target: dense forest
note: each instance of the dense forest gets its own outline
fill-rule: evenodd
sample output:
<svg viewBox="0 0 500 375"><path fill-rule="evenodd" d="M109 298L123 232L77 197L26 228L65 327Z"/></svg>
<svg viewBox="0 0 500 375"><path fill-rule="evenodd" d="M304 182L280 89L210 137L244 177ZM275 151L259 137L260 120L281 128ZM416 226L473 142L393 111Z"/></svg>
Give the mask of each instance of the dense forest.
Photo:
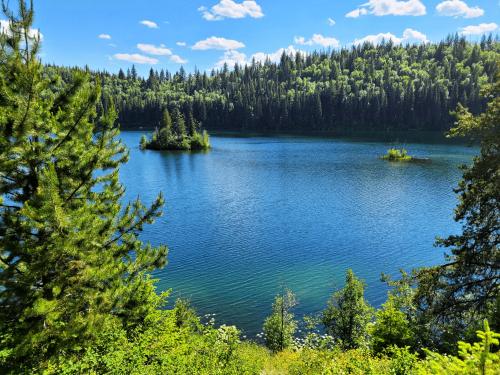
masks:
<svg viewBox="0 0 500 375"><path fill-rule="evenodd" d="M171 111L180 110L186 119L193 118L200 122L205 129L250 132L315 133L354 133L362 131L416 130L441 131L448 130L455 120L451 113L459 103L469 108L474 114L485 108L485 101L480 95L480 86L493 81L497 70L497 61L500 51L500 42L492 36L484 36L479 43L470 43L465 38L454 35L439 43L418 45L397 45L389 41L377 46L367 43L347 49L291 56L283 54L279 63L254 63L244 66L225 67L211 73L196 71L189 75L182 68L174 74L164 70L159 71L151 70L147 78L139 77L134 66L126 72L121 71L117 74L93 73L100 77L104 93L112 98L118 110L119 121L123 128L152 128L159 125L165 108Z"/></svg>
<svg viewBox="0 0 500 375"><path fill-rule="evenodd" d="M115 107L107 89L90 74L73 68L58 76L55 70L48 72L38 58L40 40L29 31L33 21L33 7L19 0L19 15L4 9L9 21L9 28L0 35L0 372L8 374L403 374L498 374L500 326L500 171L500 74L490 82L483 80L480 95L486 103L482 112L475 114L459 103L456 109L457 122L448 135L473 137L480 142L480 152L464 171L456 191L459 199L454 219L462 225L461 233L436 241L447 254L440 266L418 269L395 280L384 278L390 287L386 302L376 311L364 298L365 283L347 269L344 286L332 294L323 312L303 319L307 326L300 335L294 309L297 302L292 291L284 289L276 298L263 325L265 345L241 339L238 328L201 320L186 300L177 300L173 308L167 308L168 292L158 293L150 273L166 264L168 248L141 242L140 232L162 214L162 194L148 207L138 199L124 206L124 187L119 181L119 168L129 159L127 150L120 140ZM132 79L139 87L142 80Z"/></svg>

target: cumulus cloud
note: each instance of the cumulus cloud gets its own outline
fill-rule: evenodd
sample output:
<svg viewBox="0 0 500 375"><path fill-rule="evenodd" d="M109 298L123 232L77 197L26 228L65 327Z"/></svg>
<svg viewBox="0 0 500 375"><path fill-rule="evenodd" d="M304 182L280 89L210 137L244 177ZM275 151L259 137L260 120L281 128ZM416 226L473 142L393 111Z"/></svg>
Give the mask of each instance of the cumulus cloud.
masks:
<svg viewBox="0 0 500 375"><path fill-rule="evenodd" d="M264 16L262 9L258 3L254 0L246 0L240 3L238 3L232 0L220 0L220 2L208 9L203 6L197 9L202 13L203 18L209 21L217 21L226 18L240 19L245 17L260 18Z"/></svg>
<svg viewBox="0 0 500 375"><path fill-rule="evenodd" d="M484 10L476 6L474 7L469 7L464 1L460 0L447 0L440 3L436 6L436 9L440 15L453 17L474 18L484 15Z"/></svg>
<svg viewBox="0 0 500 375"><path fill-rule="evenodd" d="M192 47L193 50L208 50L212 49L219 50L236 50L245 47L245 45L239 41L218 37L212 36L212 37L196 42Z"/></svg>
<svg viewBox="0 0 500 375"><path fill-rule="evenodd" d="M176 43L177 46L185 47L187 44L187 43L182 41L179 41L177 42Z"/></svg>
<svg viewBox="0 0 500 375"><path fill-rule="evenodd" d="M279 62L283 53L293 56L297 53L306 54L306 52L297 49L291 45L286 48L281 48L276 51L271 53L259 52L252 55L248 58L246 54L239 51L231 50L225 52L223 56L219 59L215 65L215 67L219 68L226 64L230 67L232 67L236 64L242 66L251 64L253 60L258 63L263 63L268 60L275 63Z"/></svg>
<svg viewBox="0 0 500 375"><path fill-rule="evenodd" d="M0 32L5 33L9 35L11 33L10 24L8 20L0 20ZM40 29L30 28L28 34L30 38L38 38L43 41L43 34L38 30Z"/></svg>
<svg viewBox="0 0 500 375"><path fill-rule="evenodd" d="M149 28L155 29L159 28L156 22L155 22L148 20L143 20L139 23Z"/></svg>
<svg viewBox="0 0 500 375"><path fill-rule="evenodd" d="M109 40L113 38L108 34L99 34L98 37L100 39L102 39Z"/></svg>
<svg viewBox="0 0 500 375"><path fill-rule="evenodd" d="M159 61L158 59L138 54L119 53L112 56L118 60L126 61L139 64L149 64L154 65L158 63Z"/></svg>
<svg viewBox="0 0 500 375"><path fill-rule="evenodd" d="M301 45L308 45L310 46L317 45L321 46L325 48L332 47L330 48L335 48L340 46L340 42L336 39L332 37L326 37L320 34L314 34L311 38L307 40L303 37L295 37L294 40L295 43Z"/></svg>
<svg viewBox="0 0 500 375"><path fill-rule="evenodd" d="M327 20L328 25L330 26L334 26L336 23L336 22L333 18L329 17Z"/></svg>
<svg viewBox="0 0 500 375"><path fill-rule="evenodd" d="M138 45L137 43L137 48L144 53L150 54L151 55L164 56L168 56L172 55L172 51L162 44L158 47L154 45L150 44L143 44L139 43Z"/></svg>
<svg viewBox="0 0 500 375"><path fill-rule="evenodd" d="M354 40L353 45L359 45L367 42L375 45L379 44L383 41L391 41L396 44L409 43L425 43L429 42L426 35L418 31L413 29L408 28L404 30L402 37L398 37L391 33L381 33L372 35L368 35L363 38Z"/></svg>
<svg viewBox="0 0 500 375"><path fill-rule="evenodd" d="M240 65L244 65L248 63L246 54L239 51L234 50L230 50L225 52L223 56L219 59L215 65L215 66L220 68L226 64L230 67L232 67L236 64Z"/></svg>
<svg viewBox="0 0 500 375"><path fill-rule="evenodd" d="M463 35L482 35L480 34L490 33L497 30L499 26L495 23L482 23L478 25L473 25L467 26L461 29L460 34Z"/></svg>
<svg viewBox="0 0 500 375"><path fill-rule="evenodd" d="M189 61L177 55L173 55L169 57L170 61L179 64L185 64Z"/></svg>
<svg viewBox="0 0 500 375"><path fill-rule="evenodd" d="M368 12L366 8L358 8L346 14L346 17L349 18L358 18L359 16L368 14Z"/></svg>
<svg viewBox="0 0 500 375"><path fill-rule="evenodd" d="M368 3L363 4L358 8L346 14L346 17L351 18L356 18L363 15L370 14L377 16L385 16L389 15L402 16L421 16L426 14L426 8L421 0L368 0Z"/></svg>

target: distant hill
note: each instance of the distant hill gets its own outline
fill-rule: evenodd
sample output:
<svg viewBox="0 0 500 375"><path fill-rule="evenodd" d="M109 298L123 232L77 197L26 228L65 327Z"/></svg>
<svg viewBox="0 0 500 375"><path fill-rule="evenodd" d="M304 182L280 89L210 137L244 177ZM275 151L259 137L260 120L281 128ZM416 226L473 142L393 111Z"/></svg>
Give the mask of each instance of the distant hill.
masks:
<svg viewBox="0 0 500 375"><path fill-rule="evenodd" d="M281 56L280 62L255 62L246 66L225 67L208 73L198 71L187 75L183 68L174 74L164 70L159 71L151 70L148 78L138 77L134 67L126 72L121 71L117 74L94 72L101 80L105 94L114 101L119 111L119 122L124 129L153 128L160 123L163 109L180 110L186 118L192 117L201 123L202 127L211 130L313 134L327 132L355 133L365 131L377 132L413 130L422 131L443 131L449 129L455 120L450 113L460 102L476 113L484 109L485 101L479 96L481 85L494 79L500 57L500 44L497 37L486 36L478 43L468 42L465 38L454 35L439 43L419 45L396 45L389 41L379 45L363 44L347 49ZM65 70L69 73L76 68L49 67L49 69Z"/></svg>

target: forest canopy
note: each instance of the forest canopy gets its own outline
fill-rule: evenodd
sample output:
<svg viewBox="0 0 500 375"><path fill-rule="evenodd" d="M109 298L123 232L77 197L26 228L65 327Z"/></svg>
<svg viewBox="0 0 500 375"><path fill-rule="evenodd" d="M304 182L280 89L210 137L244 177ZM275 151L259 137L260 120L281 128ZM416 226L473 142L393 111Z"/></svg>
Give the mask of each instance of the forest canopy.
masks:
<svg viewBox="0 0 500 375"><path fill-rule="evenodd" d="M452 114L459 103L476 113L485 109L485 99L480 96L480 86L493 82L498 68L496 63L500 53L500 43L492 35L483 37L479 43L472 43L456 34L440 42L417 45L399 45L389 41L376 46L368 43L343 49L292 55L283 54L279 62L256 62L243 66L237 65L207 72L196 70L189 74L182 68L173 74L165 70L150 70L148 77L139 77L134 66L125 72L121 70L116 74L97 72L91 73L99 78L103 88L103 106L107 106L106 97L111 98L117 107L122 128L152 128L160 126L165 108L172 113L179 110L186 119L193 118L208 130L301 133L354 133L362 131L379 132L397 130L437 131L442 132L451 128L455 120ZM69 79L74 69L50 67Z"/></svg>

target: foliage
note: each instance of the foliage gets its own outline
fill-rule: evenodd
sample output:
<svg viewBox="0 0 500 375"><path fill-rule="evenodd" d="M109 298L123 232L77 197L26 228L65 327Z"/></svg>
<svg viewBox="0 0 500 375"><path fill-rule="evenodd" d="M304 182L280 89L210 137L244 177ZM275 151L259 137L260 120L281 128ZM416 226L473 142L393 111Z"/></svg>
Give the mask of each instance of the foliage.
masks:
<svg viewBox="0 0 500 375"><path fill-rule="evenodd" d="M375 314L375 321L370 330L373 350L377 353L381 352L385 349L392 346L403 347L413 345L413 332L405 313L397 308L393 300L390 297Z"/></svg>
<svg viewBox="0 0 500 375"><path fill-rule="evenodd" d="M105 327L94 343L78 356L61 355L48 363L41 369L46 374L79 374L83 373L114 374L156 374L161 373L174 374L257 374L262 365L257 358L253 358L248 352L255 353L263 350L253 345L240 343L238 330L234 327L223 326L216 328L209 326L199 330L194 330L192 325L177 325L177 307L169 311L158 311L148 317L147 329L139 329L128 335L118 326ZM201 326L198 320L194 326Z"/></svg>
<svg viewBox="0 0 500 375"><path fill-rule="evenodd" d="M494 84L487 86L482 94L489 99L486 111L476 117L463 107L459 106L457 113L458 120L457 125L450 133L452 136L469 135L481 141L480 155L474 158L472 166L463 166L464 174L456 191L459 195L460 202L455 211L455 220L462 223L462 233L438 240L437 245L450 249L444 265L420 270L417 275L419 285L417 299L419 308L436 329L435 341L441 343L448 342L453 343L476 322L488 316L494 316L500 297L500 238L499 234L500 190L500 83L499 76ZM443 337L442 332L451 332L448 338Z"/></svg>
<svg viewBox="0 0 500 375"><path fill-rule="evenodd" d="M143 227L160 215L163 199L161 194L149 208L136 201L122 208L121 201L125 191L118 179L118 167L127 160L127 150L117 139L118 133L114 125L117 116L113 106L96 110L100 103L101 85L82 73L75 74L61 90L52 90L52 82L46 75L36 55L40 42L30 30L34 11L21 0L17 17L4 6L10 29L0 34L0 218L0 367L6 372L21 373L22 369L42 363L63 352L68 355L81 352L106 326L121 326L127 333L145 324L144 318L162 305L164 298L155 293L153 282L148 275L150 271L165 264L167 248L163 246L156 248L142 243L137 237Z"/></svg>
<svg viewBox="0 0 500 375"><path fill-rule="evenodd" d="M296 304L296 299L294 294L290 290L286 290L280 295L276 296L272 308L272 314L266 318L263 328L267 347L274 352L281 351L289 347L293 342L293 337L297 327L297 323L294 319L294 315L290 311Z"/></svg>
<svg viewBox="0 0 500 375"><path fill-rule="evenodd" d="M390 161L411 161L413 158L409 156L406 149L402 148L400 149L392 148L388 150L386 155L382 156L382 159Z"/></svg>
<svg viewBox="0 0 500 375"><path fill-rule="evenodd" d="M347 349L351 349L364 346L368 341L368 324L372 317L372 309L368 304L364 298L364 283L355 276L352 270L349 269L346 274L345 284L344 288L334 293L328 302L328 306L323 313L322 321L328 334L337 340L341 346Z"/></svg>
<svg viewBox="0 0 500 375"><path fill-rule="evenodd" d="M492 352L490 347L499 345L500 334L491 331L486 320L484 322L484 331L477 331L477 337L482 340L473 344L462 342L458 342L459 353L459 357L443 355L434 352L428 351L426 360L419 364L419 374L465 374L472 375L476 374L487 375L500 374L500 355L498 351Z"/></svg>

